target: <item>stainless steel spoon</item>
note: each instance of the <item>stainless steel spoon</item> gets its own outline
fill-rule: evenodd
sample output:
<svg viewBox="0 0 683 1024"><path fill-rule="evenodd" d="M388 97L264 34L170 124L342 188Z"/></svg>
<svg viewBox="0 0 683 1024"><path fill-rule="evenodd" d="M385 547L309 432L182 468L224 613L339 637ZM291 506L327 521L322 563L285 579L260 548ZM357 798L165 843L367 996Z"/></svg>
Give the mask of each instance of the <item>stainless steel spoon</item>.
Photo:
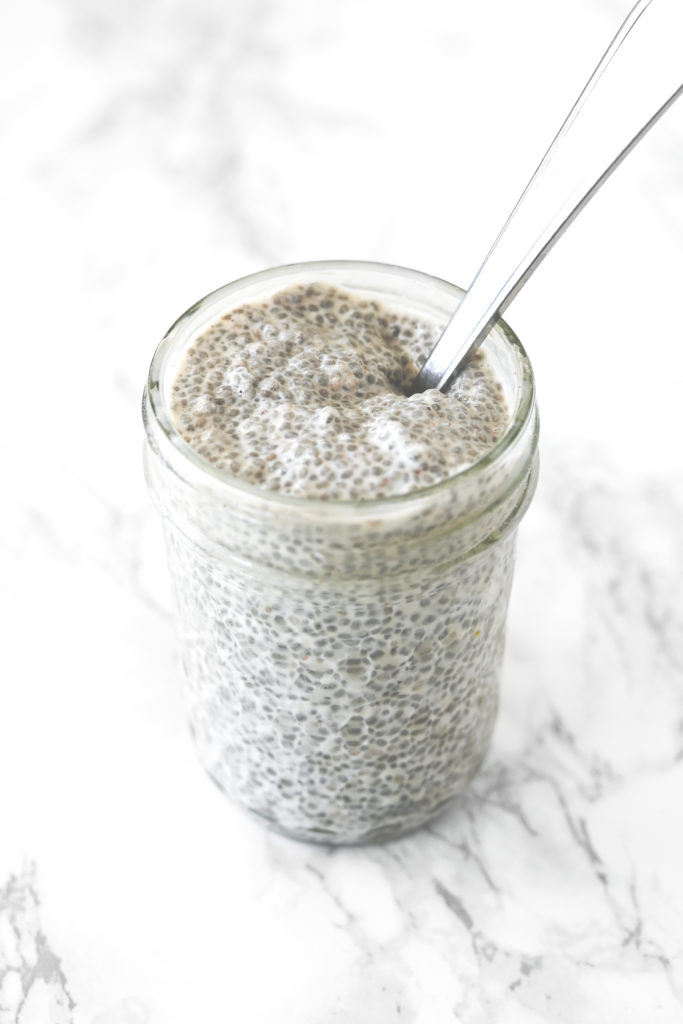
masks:
<svg viewBox="0 0 683 1024"><path fill-rule="evenodd" d="M626 18L567 117L503 227L463 299L413 383L409 393L444 387L471 355L562 234L617 167L669 107L683 92L683 0L639 0Z"/></svg>

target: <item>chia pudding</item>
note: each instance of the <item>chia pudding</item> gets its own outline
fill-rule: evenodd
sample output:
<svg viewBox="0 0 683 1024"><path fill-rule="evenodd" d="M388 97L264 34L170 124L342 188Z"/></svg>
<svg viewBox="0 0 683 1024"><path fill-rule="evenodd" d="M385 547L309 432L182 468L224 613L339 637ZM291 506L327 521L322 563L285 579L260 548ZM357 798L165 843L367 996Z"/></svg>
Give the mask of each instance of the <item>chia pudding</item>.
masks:
<svg viewBox="0 0 683 1024"><path fill-rule="evenodd" d="M164 518L192 730L202 762L220 787L270 824L298 838L330 842L361 842L406 832L434 816L463 789L486 753L494 724L517 524L532 497L536 476L537 419L530 366L518 340L500 323L460 376L445 390L405 397L405 391L462 294L456 287L412 271L375 264L327 263L281 268L229 285L198 303L171 329L155 355L145 396L146 472L155 501Z"/></svg>

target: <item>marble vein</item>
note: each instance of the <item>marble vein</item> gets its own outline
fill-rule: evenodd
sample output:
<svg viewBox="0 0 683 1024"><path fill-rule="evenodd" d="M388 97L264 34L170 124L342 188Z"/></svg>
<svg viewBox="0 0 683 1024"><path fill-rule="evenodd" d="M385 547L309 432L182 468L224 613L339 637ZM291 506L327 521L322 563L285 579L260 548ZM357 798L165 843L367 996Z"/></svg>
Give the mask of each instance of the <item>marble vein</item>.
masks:
<svg viewBox="0 0 683 1024"><path fill-rule="evenodd" d="M0 890L0 1024L24 1024L41 1020L56 1024L72 1024L76 1004L70 991L60 958L55 952L42 928L40 918L40 904L36 884L36 865L29 862L19 873L10 875Z"/></svg>

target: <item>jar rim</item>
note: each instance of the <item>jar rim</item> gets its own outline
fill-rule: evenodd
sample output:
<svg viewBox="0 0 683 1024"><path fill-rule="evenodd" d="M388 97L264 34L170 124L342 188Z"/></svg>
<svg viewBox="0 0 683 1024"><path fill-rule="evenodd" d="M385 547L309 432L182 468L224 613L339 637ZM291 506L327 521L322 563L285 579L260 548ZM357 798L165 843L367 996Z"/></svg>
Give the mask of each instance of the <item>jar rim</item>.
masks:
<svg viewBox="0 0 683 1024"><path fill-rule="evenodd" d="M175 427L170 416L162 382L169 359L175 355L179 339L186 343L185 332L208 309L214 309L216 316L228 309L230 296L250 287L273 280L279 275L293 279L316 272L326 275L346 272L373 273L420 282L458 300L464 295L464 290L442 278L401 266L372 261L342 260L319 260L281 265L241 277L208 293L180 315L164 335L153 356L143 396L142 411L146 434L151 446L182 477L214 488L228 500L233 495L275 507L280 506L325 516L335 512L345 515L370 515L391 510L404 510L408 505L430 499L472 479L502 458L515 443L535 412L535 387L532 367L524 347L515 333L501 317L490 330L498 333L513 352L520 370L519 399L502 436L480 457L439 482L401 494L365 499L312 498L268 490L257 484L249 483L215 465L196 452ZM206 327L213 319L206 318Z"/></svg>

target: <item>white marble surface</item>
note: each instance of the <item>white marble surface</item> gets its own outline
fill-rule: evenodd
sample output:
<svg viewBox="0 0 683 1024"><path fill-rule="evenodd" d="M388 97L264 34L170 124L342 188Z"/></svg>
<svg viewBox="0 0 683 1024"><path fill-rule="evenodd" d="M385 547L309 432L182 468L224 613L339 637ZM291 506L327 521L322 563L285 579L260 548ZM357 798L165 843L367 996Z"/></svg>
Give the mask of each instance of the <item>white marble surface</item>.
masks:
<svg viewBox="0 0 683 1024"><path fill-rule="evenodd" d="M0 1024L603 1024L672 1024L683 1020L683 491L680 298L683 263L683 105L673 109L603 191L508 312L536 367L543 417L542 479L521 531L499 723L488 760L462 804L431 828L402 841L371 849L308 848L267 833L226 802L202 774L185 731L160 531L142 481L139 399L149 359L163 330L190 302L229 279L277 263L328 257L377 259L409 265L467 284L494 233L627 7L627 0L420 0L347 0L343 5L305 0L22 0L1 13L3 372L1 415L3 490L0 506Z"/></svg>

